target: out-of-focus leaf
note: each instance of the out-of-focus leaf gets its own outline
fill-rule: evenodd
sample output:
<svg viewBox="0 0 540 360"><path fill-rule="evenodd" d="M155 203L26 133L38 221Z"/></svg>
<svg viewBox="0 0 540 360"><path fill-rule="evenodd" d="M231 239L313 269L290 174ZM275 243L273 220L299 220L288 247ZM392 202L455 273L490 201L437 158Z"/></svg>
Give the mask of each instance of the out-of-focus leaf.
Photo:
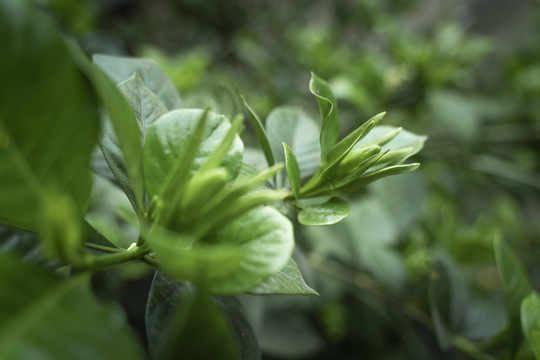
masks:
<svg viewBox="0 0 540 360"><path fill-rule="evenodd" d="M137 223L137 217L126 195L120 188L101 176L95 175L92 190L92 200L85 218L89 224L113 244L120 248L126 249L134 242L136 242L139 234Z"/></svg>
<svg viewBox="0 0 540 360"><path fill-rule="evenodd" d="M431 269L429 281L429 286L428 290L432 319L437 339L441 348L446 349L450 347L452 335L450 327L452 310L451 303L452 298L450 280L448 273L443 263L439 261L433 264Z"/></svg>
<svg viewBox="0 0 540 360"><path fill-rule="evenodd" d="M261 283L249 291L251 294L284 294L293 295L297 294L304 295L318 295L317 292L307 285L295 261L291 257L284 268L267 278Z"/></svg>
<svg viewBox="0 0 540 360"><path fill-rule="evenodd" d="M317 140L319 133L319 129L317 125L303 110L293 107L278 107L271 112L266 121L266 129L268 137L276 162L285 162L285 157L282 143L284 142L291 148L295 155L299 165L300 175L301 179L308 177L316 172L320 162L320 146Z"/></svg>
<svg viewBox="0 0 540 360"><path fill-rule="evenodd" d="M60 359L118 359L126 357L133 359L142 359L143 350L127 326L123 315L119 309L98 303L91 292L89 277L85 275L78 276L68 280L64 280L49 273L42 269L22 262L10 254L0 254L0 281L2 288L0 295L0 358L16 360L37 359L53 360Z"/></svg>
<svg viewBox="0 0 540 360"><path fill-rule="evenodd" d="M194 295L195 289L191 283L170 279L165 277L159 273L156 273L149 294L146 313L146 324L149 347L152 354L158 353L160 348L164 346L164 342L167 338L167 329L173 324L175 312L179 306L180 310L189 304L190 298ZM214 300L227 319L229 327L233 332L241 360L260 359L260 353L255 336L239 302L234 296L218 296ZM187 329L187 331L196 331L202 327L199 337L196 341L205 341L207 334L203 326L209 326L216 320L209 318L210 322L197 325L193 330ZM226 334L219 346L228 346L227 341L231 341ZM187 345L178 344L179 348ZM202 358L200 353L197 358ZM206 343L203 347L209 346Z"/></svg>
<svg viewBox="0 0 540 360"><path fill-rule="evenodd" d="M38 13L28 2L9 0L0 2L0 40L3 46L0 62L0 76L2 80L0 87L0 195L2 201L0 208L0 222L12 226L29 230L37 230L41 209L41 196L50 192L63 191L72 198L78 212L83 213L90 192L91 178L88 167L92 150L97 140L99 123L96 100L84 77L79 71L61 34L50 21Z"/></svg>
<svg viewBox="0 0 540 360"><path fill-rule="evenodd" d="M168 110L173 110L181 107L182 103L178 94L174 86L160 68L154 62L150 60L104 55L94 55L93 62L99 67L113 80L115 84L119 84L130 78L136 73L140 76L146 87L160 99L165 105Z"/></svg>
<svg viewBox="0 0 540 360"><path fill-rule="evenodd" d="M524 336L531 351L537 360L540 360L540 297L535 293L531 293L521 302L521 325Z"/></svg>
<svg viewBox="0 0 540 360"><path fill-rule="evenodd" d="M333 198L322 204L304 206L298 215L298 221L304 225L332 225L342 220L350 214L350 208L347 202L339 198Z"/></svg>
<svg viewBox="0 0 540 360"><path fill-rule="evenodd" d="M318 77L312 72L309 87L312 94L316 97L321 115L322 119L322 123L320 135L321 157L324 159L332 147L337 143L339 136L339 129L340 127L337 103L333 93L328 83Z"/></svg>
<svg viewBox="0 0 540 360"><path fill-rule="evenodd" d="M520 261L507 244L498 236L494 238L494 248L496 263L498 268L504 294L506 311L510 329L510 336L511 340L510 349L511 353L517 351L522 335L520 329L520 312L521 304L524 298L531 293L531 286L527 277L524 269Z"/></svg>

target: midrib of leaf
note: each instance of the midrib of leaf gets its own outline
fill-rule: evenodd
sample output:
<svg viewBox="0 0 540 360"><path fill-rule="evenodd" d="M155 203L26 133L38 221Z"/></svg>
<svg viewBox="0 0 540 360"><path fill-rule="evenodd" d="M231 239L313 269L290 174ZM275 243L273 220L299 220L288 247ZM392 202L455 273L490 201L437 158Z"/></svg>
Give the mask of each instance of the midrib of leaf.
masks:
<svg viewBox="0 0 540 360"><path fill-rule="evenodd" d="M65 296L83 282L88 275L82 275L77 278L62 282L53 290L43 296L36 298L34 302L12 319L3 325L1 329L9 329L6 336L0 337L0 354L7 357L14 346L16 346L20 339L29 328L39 321L42 316L52 308Z"/></svg>

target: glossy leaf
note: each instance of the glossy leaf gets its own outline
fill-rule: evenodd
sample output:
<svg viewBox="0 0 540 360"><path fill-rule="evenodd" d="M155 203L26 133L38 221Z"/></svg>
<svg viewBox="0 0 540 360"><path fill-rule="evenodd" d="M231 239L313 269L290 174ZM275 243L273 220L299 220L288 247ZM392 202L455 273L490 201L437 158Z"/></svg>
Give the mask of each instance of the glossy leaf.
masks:
<svg viewBox="0 0 540 360"><path fill-rule="evenodd" d="M299 199L299 193L301 184L300 183L300 172L298 164L295 156L291 148L285 143L283 143L284 153L285 153L286 169L287 174L292 191L295 199Z"/></svg>
<svg viewBox="0 0 540 360"><path fill-rule="evenodd" d="M152 60L104 55L94 55L93 62L99 67L112 79L115 84L119 84L129 79L136 73L138 74L148 89L161 100L168 110L173 110L182 106L181 100L174 86L168 78L158 66Z"/></svg>
<svg viewBox="0 0 540 360"><path fill-rule="evenodd" d="M349 215L350 211L350 208L347 202L339 198L335 198L335 197L324 203L315 205L304 206L298 214L298 220L301 224L310 226L311 225L331 225L339 222Z"/></svg>
<svg viewBox="0 0 540 360"><path fill-rule="evenodd" d="M268 166L273 166L275 163L275 158L267 135L263 125L261 121L255 112L251 108L247 103L246 99L242 95L242 100L244 105L250 116L251 122L260 145L262 149L267 162Z"/></svg>
<svg viewBox="0 0 540 360"><path fill-rule="evenodd" d="M0 192L0 223L29 230L36 230L41 212L40 199L43 194L60 190L71 197L78 212L83 213L90 192L91 178L88 167L92 150L97 140L99 122L96 102L91 89L83 76L79 71L62 36L50 20L38 13L28 2L9 0L0 2L0 40L3 45L0 61L0 76L2 80L0 87Z"/></svg>
<svg viewBox="0 0 540 360"><path fill-rule="evenodd" d="M537 293L532 293L522 300L520 313L521 315L521 325L524 336L531 351L534 355L535 359L540 360L540 298Z"/></svg>
<svg viewBox="0 0 540 360"><path fill-rule="evenodd" d="M271 112L266 121L266 128L269 140L276 162L285 162L285 157L282 143L286 142L295 154L299 165L300 177L303 178L310 176L316 172L320 162L320 146L317 140L319 133L319 128L313 119L310 118L304 111L299 108L291 107L278 107Z"/></svg>
<svg viewBox="0 0 540 360"><path fill-rule="evenodd" d="M144 146L144 170L146 189L151 197L160 194L172 173L177 162L184 156L199 121L203 114L203 110L176 110L163 116L154 124L150 128ZM213 151L218 147L230 128L230 124L225 117L213 113L209 113L201 144L196 154L193 165L190 170L191 176L205 162ZM231 149L227 153L222 164L229 172L231 178L236 177L241 166L243 147L241 140L236 136Z"/></svg>
<svg viewBox="0 0 540 360"><path fill-rule="evenodd" d="M118 308L103 305L96 301L90 289L90 277L82 275L66 280L57 277L40 268L24 263L12 256L0 253L0 281L2 288L0 295L0 359L21 360L37 358L46 360L67 359L97 359L110 360L122 358L142 359L143 350L137 342L134 335L127 326L124 316Z"/></svg>
<svg viewBox="0 0 540 360"><path fill-rule="evenodd" d="M309 286L306 283L295 261L291 258L281 270L265 279L264 281L249 291L249 293L261 295L265 294L303 295L318 295L318 293Z"/></svg>
<svg viewBox="0 0 540 360"><path fill-rule="evenodd" d="M177 318L175 314L178 308L181 311L185 310L195 293L195 287L189 282L174 280L166 277L156 272L149 294L146 313L146 323L149 347L152 354L156 355L164 345L164 341L168 338L173 342L182 341L177 338L178 333L167 335L168 329L172 325L171 329L175 330L174 323ZM231 296L219 296L214 298L214 303L222 314L215 314L206 318L199 318L201 322L186 330L197 332L197 338L192 340L197 343L204 341L203 348L208 346L206 339L215 335L208 330L214 330L214 322L221 323L221 317L225 315L228 325L234 336L241 360L260 359L260 354L256 338L238 300ZM232 339L226 331L220 335L224 336L220 341L216 340L213 351L231 346ZM178 343L174 345L180 353L184 354L184 349L189 348L195 344ZM198 353L192 358L205 358L202 353ZM215 355L204 354L210 358L219 358L220 354ZM193 351L208 351L201 349L194 349Z"/></svg>
<svg viewBox="0 0 540 360"><path fill-rule="evenodd" d="M333 93L328 83L318 77L312 72L309 87L312 94L316 97L321 115L322 119L322 123L320 135L321 157L325 158L329 151L338 142L340 126L337 103Z"/></svg>

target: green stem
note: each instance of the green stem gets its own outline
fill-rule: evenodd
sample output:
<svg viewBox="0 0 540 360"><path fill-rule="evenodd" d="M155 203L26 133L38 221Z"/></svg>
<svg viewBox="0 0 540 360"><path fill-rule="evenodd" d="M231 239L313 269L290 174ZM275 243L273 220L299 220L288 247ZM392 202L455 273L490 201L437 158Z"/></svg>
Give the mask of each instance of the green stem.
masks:
<svg viewBox="0 0 540 360"><path fill-rule="evenodd" d="M113 248L108 246L99 245L99 244L90 243L86 243L85 246L89 248L105 252L110 253L114 253L121 252L122 250L117 248Z"/></svg>
<svg viewBox="0 0 540 360"><path fill-rule="evenodd" d="M140 260L151 251L144 245L140 247L138 246L133 247L132 249L91 258L86 266L86 268L93 270L98 270L119 264L128 262Z"/></svg>

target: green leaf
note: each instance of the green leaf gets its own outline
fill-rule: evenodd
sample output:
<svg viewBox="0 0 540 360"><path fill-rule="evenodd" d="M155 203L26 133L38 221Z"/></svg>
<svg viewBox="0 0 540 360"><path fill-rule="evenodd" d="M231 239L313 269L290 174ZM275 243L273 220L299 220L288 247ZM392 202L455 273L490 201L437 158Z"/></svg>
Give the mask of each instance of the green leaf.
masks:
<svg viewBox="0 0 540 360"><path fill-rule="evenodd" d="M531 293L522 301L520 313L521 315L521 325L524 336L531 351L537 360L540 360L540 298L537 293Z"/></svg>
<svg viewBox="0 0 540 360"><path fill-rule="evenodd" d="M510 351L515 352L519 345L521 337L520 324L520 310L523 299L530 294L532 289L524 269L520 261L510 248L502 240L498 235L494 240L494 249L495 257L504 293L505 305L510 328L511 344Z"/></svg>
<svg viewBox="0 0 540 360"><path fill-rule="evenodd" d="M331 225L339 222L349 215L350 211L350 208L347 202L339 198L334 197L325 203L316 205L304 206L298 214L298 221L304 225Z"/></svg>
<svg viewBox="0 0 540 360"><path fill-rule="evenodd" d="M310 176L316 172L320 162L320 146L317 140L319 133L319 129L315 121L308 116L302 109L294 107L278 107L271 112L268 117L266 123L266 128L269 140L276 162L281 162L285 163L285 156L283 150L283 142L287 143L295 154L299 165L300 177L303 178ZM282 182L277 183L282 185Z"/></svg>
<svg viewBox="0 0 540 360"><path fill-rule="evenodd" d="M203 110L188 109L186 110L176 110L164 115L150 127L144 146L143 160L146 189L151 198L161 194L179 160L183 158L203 113ZM212 152L216 150L229 130L231 126L225 117L212 113L208 113L202 141L193 161L193 165L189 171L192 176L202 164L207 161ZM229 172L231 178L235 178L241 167L243 144L236 135L232 147L227 153L222 164Z"/></svg>
<svg viewBox="0 0 540 360"><path fill-rule="evenodd" d="M451 319L451 303L452 297L450 279L448 272L444 264L440 261L436 261L432 266L430 274L428 291L429 301L433 323L438 342L442 349L447 349L450 347L452 334L450 329Z"/></svg>
<svg viewBox="0 0 540 360"><path fill-rule="evenodd" d="M177 307L181 311L186 311L195 293L195 288L191 283L167 278L157 272L152 283L148 299L146 313L146 325L150 352L155 355L164 345L164 341L167 337L167 331L175 322L178 318ZM225 315L230 329L234 335L239 352L239 359L245 360L260 359L260 353L255 336L239 302L235 297L227 296L219 296L214 298L214 302L223 314L216 314L205 319L201 318L186 331L196 332L194 341L197 345L201 341L205 343L200 345L204 348L208 347L207 339L215 335L208 330L214 330L214 322L222 322L221 317ZM225 335L214 347L220 348L231 346L231 337L224 331L221 335ZM222 354L199 354L193 354L193 359L218 358ZM176 345L181 353L184 354L185 349L195 345L191 343ZM168 336L173 342L177 341L178 332ZM203 349L193 349L192 351L200 351ZM213 351L218 349L209 349Z"/></svg>
<svg viewBox="0 0 540 360"><path fill-rule="evenodd" d="M142 149L140 131L135 114L121 93L105 74L88 60L82 50L75 42L70 42L70 49L80 70L84 72L88 79L92 83L99 98L106 110L108 116L103 116L103 127L100 142L103 154L112 172L117 179L137 212L142 212L143 206L143 187L141 153Z"/></svg>
<svg viewBox="0 0 540 360"><path fill-rule="evenodd" d="M145 237L161 264L161 271L168 276L176 279L187 280L207 286L212 283L220 281L225 277L231 276L239 269L241 258L241 254L238 244L231 244L227 243L217 244L203 244L195 243L196 239L192 236L167 230L154 225L152 229Z"/></svg>
<svg viewBox="0 0 540 360"><path fill-rule="evenodd" d="M149 128L156 120L167 112L167 109L165 105L153 92L148 89L139 75L136 72L133 76L118 85L118 88L122 93L128 103L134 111L138 121L141 139L143 144Z"/></svg>
<svg viewBox="0 0 540 360"><path fill-rule="evenodd" d="M285 267L273 275L270 276L254 288L249 291L249 293L258 295L267 294L301 295L318 295L317 292L307 285L295 261L291 257L285 266Z"/></svg>
<svg viewBox="0 0 540 360"><path fill-rule="evenodd" d="M377 169L386 166L402 164L405 160L419 152L423 147L427 137L423 135L418 135L403 129L390 126L376 126L360 141L357 143L356 147L364 146L377 145L381 146L381 152L390 151L377 165ZM400 155L398 156L393 156L394 152ZM394 157L392 159L388 158L392 156Z"/></svg>
<svg viewBox="0 0 540 360"><path fill-rule="evenodd" d="M310 91L316 97L321 115L322 119L322 125L320 135L321 157L325 158L333 146L337 143L339 136L339 129L340 127L337 103L333 93L328 83L318 77L312 72L309 87Z"/></svg>
<svg viewBox="0 0 540 360"><path fill-rule="evenodd" d="M239 269L229 276L209 286L209 290L216 293L237 293L250 290L266 278L282 269L287 263L292 253L294 246L294 238L292 225L286 217L272 207L263 206L251 210L235 220L228 224L213 237L212 241L216 243L234 242L240 245L240 257Z"/></svg>
<svg viewBox="0 0 540 360"><path fill-rule="evenodd" d="M143 350L126 324L124 316L118 308L101 304L96 301L90 289L90 277L84 274L67 280L56 277L40 268L24 263L12 256L0 253L0 281L2 288L0 295L0 358L13 360L40 359L97 359L110 360L123 358L142 359Z"/></svg>
<svg viewBox="0 0 540 360"><path fill-rule="evenodd" d="M161 100L168 110L173 110L181 107L182 103L178 94L174 86L168 78L155 62L145 59L141 59L104 55L93 55L93 62L99 67L112 79L115 84L119 84L130 78L136 73L138 74L148 89Z"/></svg>
<svg viewBox="0 0 540 360"><path fill-rule="evenodd" d="M286 170L289 181L294 197L298 200L299 196L300 186L301 186L300 181L300 172L298 164L295 156L291 148L285 143L282 144L284 149L286 164Z"/></svg>
<svg viewBox="0 0 540 360"><path fill-rule="evenodd" d="M275 164L275 160L269 140L261 121L255 112L251 108L247 103L246 99L242 95L242 101L244 105L250 116L251 122L260 145L264 153L268 166L272 166Z"/></svg>
<svg viewBox="0 0 540 360"><path fill-rule="evenodd" d="M88 223L114 245L120 248L126 249L137 241L139 234L137 216L126 195L120 188L101 176L94 175L92 191L92 200L88 211L85 216Z"/></svg>
<svg viewBox="0 0 540 360"><path fill-rule="evenodd" d="M61 35L50 20L43 17L28 2L9 0L0 2L0 40L3 45L0 60L0 140L0 197L2 201L0 208L0 223L29 230L36 230L41 212L40 198L44 194L61 190L71 197L78 212L82 213L86 207L91 185L91 176L88 170L92 150L97 140L99 123L96 100L83 75L79 72Z"/></svg>

